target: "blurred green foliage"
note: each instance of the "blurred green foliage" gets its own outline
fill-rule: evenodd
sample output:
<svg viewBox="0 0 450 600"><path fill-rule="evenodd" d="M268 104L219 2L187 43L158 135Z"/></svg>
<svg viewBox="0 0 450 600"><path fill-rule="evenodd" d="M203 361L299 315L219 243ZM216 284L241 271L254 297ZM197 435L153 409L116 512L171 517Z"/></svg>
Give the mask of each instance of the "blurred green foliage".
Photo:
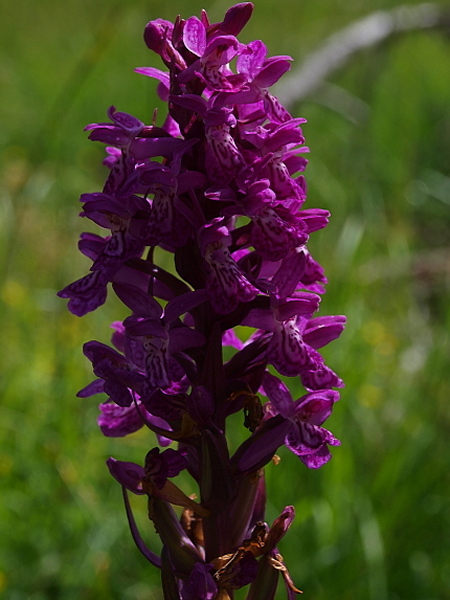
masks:
<svg viewBox="0 0 450 600"><path fill-rule="evenodd" d="M328 362L348 383L327 425L342 442L331 462L318 472L309 471L293 456L280 450L281 464L267 467L269 497L268 520L272 520L286 504L294 504L298 516L280 548L296 583L310 600L450 600L450 454L448 450L450 379L450 283L450 85L450 39L440 31L414 32L360 53L331 79L336 95L319 91L292 111L309 119L305 129L310 152L308 206L329 208L334 216L328 228L312 237L313 254L324 265L330 281L321 314L348 314L349 324L344 336L324 351ZM2 320L0 447L0 596L8 600L151 600L160 598L158 576L134 547L127 528L119 487L110 477L104 465L107 456L140 462L152 441L145 431L124 440L103 439L96 425L96 400L78 400L74 393L92 379L80 347L88 338L108 341L109 321L122 317L121 308L114 302L96 313L77 320L55 296L57 290L84 274L89 264L76 251L76 238L86 225L77 217L79 194L99 190L104 176L103 149L85 140L84 124L104 120L110 103L149 122L158 103L153 82L132 72L135 66L160 65L142 44L142 28L151 18L187 17L207 7L212 20L219 20L230 4L220 1L179 0L165 1L9 0L0 7L0 301ZM327 36L369 12L364 0L322 0L315 2L257 0L253 19L244 31L243 41L262 38L272 54L291 54L298 63ZM137 516L149 545L158 543L145 517L145 506L136 501ZM373 0L370 10L393 8L392 0Z"/></svg>

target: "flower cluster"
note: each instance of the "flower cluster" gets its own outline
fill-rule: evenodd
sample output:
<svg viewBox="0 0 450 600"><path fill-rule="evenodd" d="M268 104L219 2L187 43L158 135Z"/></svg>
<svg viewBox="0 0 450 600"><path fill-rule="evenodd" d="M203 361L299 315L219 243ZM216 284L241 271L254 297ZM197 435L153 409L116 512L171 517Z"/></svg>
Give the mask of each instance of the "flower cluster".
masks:
<svg viewBox="0 0 450 600"><path fill-rule="evenodd" d="M161 569L164 598L205 600L233 598L233 591L250 583L249 599L273 599L279 575L283 576L289 599L297 592L277 547L295 515L289 505L269 528L264 519L265 492L263 467L273 459L278 448L284 444L309 468L319 468L331 458L329 447L340 443L323 425L338 398L342 381L325 363L318 350L339 336L345 324L344 316L315 316L326 281L322 268L306 249L310 234L326 226L330 214L324 209L303 208L306 197L303 119L292 117L269 90L290 67L290 56L267 57L267 47L259 40L244 44L236 38L252 14L253 4L245 1L230 8L221 23L210 23L206 13L173 23L158 18L147 25L143 36L148 47L160 56L166 70L146 67L135 70L158 81L158 94L169 106L163 125L146 125L135 117L110 107L107 122L88 125L89 139L106 144L108 176L102 191L82 195L83 215L108 231L106 236L83 233L78 248L92 260L91 272L59 292L75 315L81 316L103 305L110 287L131 314L113 325L112 347L92 340L83 349L97 378L79 393L80 398L104 392L108 399L100 405L99 427L106 436L122 437L145 426L155 434L158 445L148 451L143 465L109 459L110 474L121 484L133 538L146 559ZM135 524L127 492L148 496L149 514L164 546L160 557L146 547ZM230 457L226 435L227 417L241 411L248 436ZM185 469L198 486L199 500L186 495L171 479ZM284 382L274 373L299 379L306 393L295 402ZM173 258L173 268L157 264L156 246ZM244 343L236 334L236 326L245 326L251 334ZM223 360L223 346L229 347L229 360ZM181 507L181 516L172 507Z"/></svg>

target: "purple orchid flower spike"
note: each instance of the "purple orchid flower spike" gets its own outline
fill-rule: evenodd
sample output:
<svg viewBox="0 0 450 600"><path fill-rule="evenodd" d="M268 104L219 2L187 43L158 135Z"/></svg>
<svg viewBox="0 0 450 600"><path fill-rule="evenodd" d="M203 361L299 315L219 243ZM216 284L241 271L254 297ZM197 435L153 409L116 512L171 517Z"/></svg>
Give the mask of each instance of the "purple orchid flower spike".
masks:
<svg viewBox="0 0 450 600"><path fill-rule="evenodd" d="M103 393L97 422L104 436L118 438L134 434L144 426L151 437L142 465L112 458L106 461L111 474L120 485L131 534L141 554L160 571L163 600L233 600L236 590L249 586L247 600L274 600L281 575L289 600L299 593L278 548L294 517L293 506L287 506L269 528L265 521L266 487L264 472L270 462L278 463L276 452L284 445L312 470L330 461L330 447L340 443L323 425L331 413L344 382L325 363L319 349L341 336L346 317L317 315L327 280L322 266L309 254L309 238L327 225L331 214L326 210L306 207L307 189L304 173L307 165L303 118L293 118L272 93L270 88L290 69L291 56L271 56L261 39L243 43L237 38L254 11L251 1L232 5L220 22L211 23L206 11L186 19L149 21L143 38L148 48L162 59L163 67L138 67L136 72L152 79L167 110L159 127L156 111L150 124L110 106L107 121L86 126L90 140L106 145L107 177L102 189L81 195L82 216L104 230L104 235L83 232L78 248L92 263L88 273L59 292L75 315L81 316L100 307L112 291L128 314L113 323L112 346L92 339L83 346L96 378L77 394L80 399ZM144 542L133 514L129 493L147 501L149 518L162 543L159 555ZM229 445L230 415L241 414L243 439L232 453ZM296 401L274 371L281 376L293 378L306 389ZM179 485L181 473L183 484L190 481L188 494Z"/></svg>

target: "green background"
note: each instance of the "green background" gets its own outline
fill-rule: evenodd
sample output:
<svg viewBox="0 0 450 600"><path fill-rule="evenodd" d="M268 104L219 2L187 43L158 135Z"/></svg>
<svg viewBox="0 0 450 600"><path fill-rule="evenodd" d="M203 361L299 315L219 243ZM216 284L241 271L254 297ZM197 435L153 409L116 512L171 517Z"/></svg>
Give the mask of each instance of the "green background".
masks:
<svg viewBox="0 0 450 600"><path fill-rule="evenodd" d="M309 119L304 129L311 152L307 176L309 187L307 207L329 208L334 215L328 228L312 236L312 253L324 266L330 281L320 314L347 314L350 323L342 338L325 349L326 360L348 384L327 426L342 442L332 461L319 471L308 471L294 456L280 450L281 464L268 466L269 522L288 504L296 506L296 521L279 547L295 581L309 600L450 600L449 370L450 190L450 48L448 32L432 30L401 35L380 46L362 51L329 79L329 84L293 108L292 113ZM229 5L224 2L168 1L6 0L0 9L0 298L2 321L0 444L0 596L8 600L158 600L158 575L135 549L127 528L119 487L105 469L106 457L140 461L154 441L143 431L123 440L104 439L96 425L98 398L79 400L74 394L92 379L80 345L89 339L109 340L109 323L125 315L115 302L79 320L54 293L86 272L90 263L77 253L76 241L86 224L78 218L80 193L100 190L106 173L101 164L103 148L88 141L82 127L87 123L105 120L109 104L149 122L157 105L154 82L133 72L134 67L160 64L142 42L142 29L151 18L197 15L204 5L213 21L220 20ZM271 54L291 54L298 65L331 34L371 11L395 7L392 1L333 0L257 1L253 18L241 36L242 42L263 38ZM145 517L145 505L134 502L144 538L155 549L158 543ZM181 483L191 493L188 479Z"/></svg>

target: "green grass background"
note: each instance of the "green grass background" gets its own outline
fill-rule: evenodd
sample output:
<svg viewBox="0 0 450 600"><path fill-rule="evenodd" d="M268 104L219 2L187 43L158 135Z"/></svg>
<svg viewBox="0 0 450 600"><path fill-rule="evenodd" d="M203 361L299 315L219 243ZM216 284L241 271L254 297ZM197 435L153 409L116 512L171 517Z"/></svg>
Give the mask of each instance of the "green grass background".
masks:
<svg viewBox="0 0 450 600"><path fill-rule="evenodd" d="M280 548L295 581L309 600L450 600L450 377L449 373L450 181L450 40L443 32L415 32L359 54L330 80L345 95L317 92L292 111L309 119L305 129L310 152L308 206L328 208L334 215L328 229L313 235L312 251L325 267L330 281L321 314L347 314L350 323L343 337L325 350L327 361L347 382L341 399L327 425L342 441L331 462L319 471L309 471L287 452L281 452L281 464L268 467L269 521L287 504L294 504L298 516ZM110 103L149 122L157 104L153 81L133 73L133 67L159 64L142 43L142 29L150 18L194 15L204 6L219 21L229 5L223 1L89 0L5 0L0 9L0 301L2 320L0 443L0 597L10 600L158 600L158 576L134 547L127 528L119 488L106 471L106 457L140 461L153 441L145 431L124 440L104 440L96 426L97 399L78 400L74 393L92 379L80 346L88 339L108 340L110 321L123 316L115 303L79 320L67 312L65 302L54 297L57 290L85 273L89 262L77 254L76 241L85 224L77 217L79 194L100 189L105 174L101 162L103 149L87 141L83 125L104 119ZM263 38L272 54L291 54L298 63L330 34L371 11L396 6L391 0L283 0L257 0L254 14L241 39ZM156 548L157 543L138 501L136 508L146 540Z"/></svg>

